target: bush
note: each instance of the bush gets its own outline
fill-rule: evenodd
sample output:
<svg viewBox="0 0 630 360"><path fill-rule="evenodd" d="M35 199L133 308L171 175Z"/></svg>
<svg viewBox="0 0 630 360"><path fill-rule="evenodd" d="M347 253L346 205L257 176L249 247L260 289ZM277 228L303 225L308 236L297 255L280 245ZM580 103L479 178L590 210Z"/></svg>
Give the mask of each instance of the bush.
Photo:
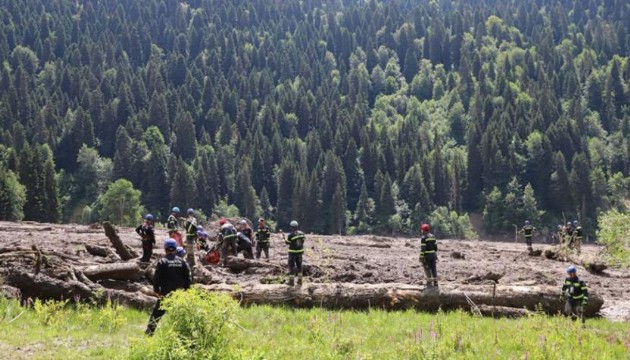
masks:
<svg viewBox="0 0 630 360"><path fill-rule="evenodd" d="M598 230L597 234L599 243L605 246L605 252L608 262L613 265L630 266L630 214L617 211L618 210L611 210L600 215L598 219Z"/></svg>
<svg viewBox="0 0 630 360"><path fill-rule="evenodd" d="M159 325L155 336L133 345L128 358L132 359L219 359L234 358L234 355L230 355L228 349L231 321L238 307L238 303L227 295L211 293L195 286L189 290L174 292L162 300L162 308L167 311Z"/></svg>
<svg viewBox="0 0 630 360"><path fill-rule="evenodd" d="M470 221L468 214L459 215L456 211L450 211L445 207L437 207L429 216L429 220L434 234L440 237L451 237L461 239L465 239L474 240L478 239L478 235L475 232Z"/></svg>

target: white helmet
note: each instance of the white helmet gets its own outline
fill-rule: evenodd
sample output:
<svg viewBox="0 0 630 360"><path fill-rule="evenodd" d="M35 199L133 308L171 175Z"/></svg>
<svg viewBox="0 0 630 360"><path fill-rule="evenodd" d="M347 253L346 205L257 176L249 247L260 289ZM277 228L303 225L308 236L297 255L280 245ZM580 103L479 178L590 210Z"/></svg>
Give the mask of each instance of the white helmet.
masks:
<svg viewBox="0 0 630 360"><path fill-rule="evenodd" d="M297 228L299 225L297 221L294 220L290 222L290 226L293 228Z"/></svg>
<svg viewBox="0 0 630 360"><path fill-rule="evenodd" d="M247 221L243 219L242 218L239 222L240 225L247 225Z"/></svg>

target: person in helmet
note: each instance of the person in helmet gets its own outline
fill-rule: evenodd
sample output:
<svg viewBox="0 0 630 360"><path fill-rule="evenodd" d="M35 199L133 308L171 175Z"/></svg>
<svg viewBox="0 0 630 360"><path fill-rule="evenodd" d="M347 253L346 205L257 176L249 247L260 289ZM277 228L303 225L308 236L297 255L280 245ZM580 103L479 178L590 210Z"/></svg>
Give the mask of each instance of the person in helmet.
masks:
<svg viewBox="0 0 630 360"><path fill-rule="evenodd" d="M156 243L154 229L154 218L152 214L148 214L144 216L143 224L139 225L135 230L137 234L141 236L143 254L141 258L141 262L150 262L153 251L153 245Z"/></svg>
<svg viewBox="0 0 630 360"><path fill-rule="evenodd" d="M177 246L176 251L177 256L183 259L185 257L186 253L185 249L183 247L179 246Z"/></svg>
<svg viewBox="0 0 630 360"><path fill-rule="evenodd" d="M534 233L536 229L532 226L528 220L525 220L524 225L520 232L523 233L528 247L530 250L532 247L532 243L533 233Z"/></svg>
<svg viewBox="0 0 630 360"><path fill-rule="evenodd" d="M252 259L254 258L253 253L253 249L252 242L249 237L242 232L243 231L239 231L238 230L236 239L237 243L237 253L239 252L243 252L244 257L247 259ZM251 234L251 230L250 228L250 232Z"/></svg>
<svg viewBox="0 0 630 360"><path fill-rule="evenodd" d="M208 239L208 233L204 231L201 227L197 227L201 230L197 230L197 244L201 250L207 251L209 250Z"/></svg>
<svg viewBox="0 0 630 360"><path fill-rule="evenodd" d="M259 260L263 251L264 251L267 263L269 261L269 249L271 230L266 226L264 217L258 220L258 228L256 232L256 259Z"/></svg>
<svg viewBox="0 0 630 360"><path fill-rule="evenodd" d="M437 269L437 251L438 249L435 236L430 231L430 226L427 224L422 224L420 229L422 234L421 239L421 250L419 259L423 266L428 286L438 286Z"/></svg>
<svg viewBox="0 0 630 360"><path fill-rule="evenodd" d="M573 223L573 224L574 233L573 231L574 244L578 257L581 253L581 248L583 237L583 231L581 226L577 220L576 219Z"/></svg>
<svg viewBox="0 0 630 360"><path fill-rule="evenodd" d="M173 239L169 238L164 243L164 247L166 255L157 262L153 283L153 289L159 298L154 307L145 333L150 336L154 334L158 322L165 312L160 306L161 298L178 289L187 289L191 286L191 281L190 269L186 261L177 255L177 242Z"/></svg>
<svg viewBox="0 0 630 360"><path fill-rule="evenodd" d="M566 270L568 276L565 281L562 287L562 298L566 299L564 310L565 316L570 316L574 321L580 318L584 322L583 312L588 303L588 288L584 281L577 277L577 271L575 266L571 265Z"/></svg>
<svg viewBox="0 0 630 360"><path fill-rule="evenodd" d="M293 287L296 273L298 277L298 285L302 285L303 281L303 275L302 268L305 236L303 232L299 230L299 225L297 221L294 220L290 222L291 232L285 240L285 243L289 246L288 253L289 280L288 285Z"/></svg>
<svg viewBox="0 0 630 360"><path fill-rule="evenodd" d="M178 207L174 207L171 209L171 213L167 219L167 227L170 238L176 239L178 246L183 246L183 243L181 234L179 231L179 220L180 210Z"/></svg>
<svg viewBox="0 0 630 360"><path fill-rule="evenodd" d="M229 254L236 257L238 253L237 246L237 232L235 227L226 219L222 217L219 222L220 228L220 234L221 250L221 254L223 261L224 266L229 253Z"/></svg>
<svg viewBox="0 0 630 360"><path fill-rule="evenodd" d="M187 259L189 267L193 269L195 265L195 257L194 252L195 244L195 240L197 237L197 231L198 227L194 209L191 208L187 210L187 216L185 225L186 229L186 240L184 245L187 255Z"/></svg>

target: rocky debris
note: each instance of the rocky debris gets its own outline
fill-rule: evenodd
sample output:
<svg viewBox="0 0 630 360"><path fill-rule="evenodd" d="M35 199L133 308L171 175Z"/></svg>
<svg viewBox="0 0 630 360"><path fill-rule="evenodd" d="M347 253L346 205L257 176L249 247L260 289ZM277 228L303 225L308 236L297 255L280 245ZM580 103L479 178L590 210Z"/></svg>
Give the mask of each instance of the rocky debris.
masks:
<svg viewBox="0 0 630 360"><path fill-rule="evenodd" d="M452 259L458 259L465 260L465 255L460 252L456 251L452 251L450 255Z"/></svg>

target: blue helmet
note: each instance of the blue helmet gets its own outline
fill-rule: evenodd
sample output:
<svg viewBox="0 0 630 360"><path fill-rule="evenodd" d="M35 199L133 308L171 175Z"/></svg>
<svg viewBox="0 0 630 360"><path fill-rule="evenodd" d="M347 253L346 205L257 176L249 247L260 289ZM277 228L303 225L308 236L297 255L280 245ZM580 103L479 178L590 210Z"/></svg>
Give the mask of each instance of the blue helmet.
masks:
<svg viewBox="0 0 630 360"><path fill-rule="evenodd" d="M187 210L187 214L190 215L194 214L195 210L194 212L194 209L190 208Z"/></svg>
<svg viewBox="0 0 630 360"><path fill-rule="evenodd" d="M180 209L177 207L173 207L171 211L174 213L178 213L178 214L180 213Z"/></svg>
<svg viewBox="0 0 630 360"><path fill-rule="evenodd" d="M144 216L144 219L150 221L154 221L154 216L152 214L148 214Z"/></svg>
<svg viewBox="0 0 630 360"><path fill-rule="evenodd" d="M573 265L572 265L568 267L566 271L568 273L576 273L577 271L575 266Z"/></svg>
<svg viewBox="0 0 630 360"><path fill-rule="evenodd" d="M177 244L176 240L170 238L164 241L164 249L168 250L169 249L175 249L177 248Z"/></svg>
<svg viewBox="0 0 630 360"><path fill-rule="evenodd" d="M182 257L186 255L186 252L184 248L180 246L179 245L176 249L176 252L178 256Z"/></svg>
<svg viewBox="0 0 630 360"><path fill-rule="evenodd" d="M206 232L202 230L198 230L197 232L197 236L205 239L208 238L208 234Z"/></svg>

